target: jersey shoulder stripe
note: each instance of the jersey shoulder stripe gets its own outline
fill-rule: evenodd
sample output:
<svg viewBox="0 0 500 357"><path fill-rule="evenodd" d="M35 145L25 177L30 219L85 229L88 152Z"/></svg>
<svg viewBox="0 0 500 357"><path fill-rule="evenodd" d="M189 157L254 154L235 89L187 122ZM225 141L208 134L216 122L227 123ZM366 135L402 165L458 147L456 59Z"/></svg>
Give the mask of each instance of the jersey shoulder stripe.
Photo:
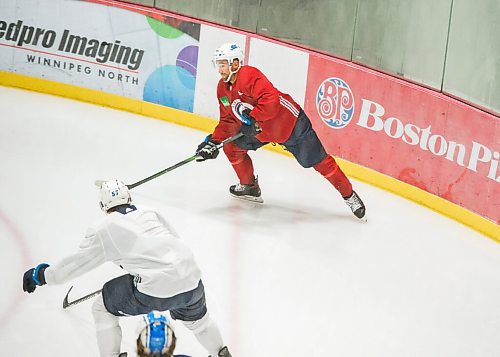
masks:
<svg viewBox="0 0 500 357"><path fill-rule="evenodd" d="M280 104L286 108L288 110L296 117L298 117L299 113L299 112L291 102L281 96L279 96L280 102Z"/></svg>

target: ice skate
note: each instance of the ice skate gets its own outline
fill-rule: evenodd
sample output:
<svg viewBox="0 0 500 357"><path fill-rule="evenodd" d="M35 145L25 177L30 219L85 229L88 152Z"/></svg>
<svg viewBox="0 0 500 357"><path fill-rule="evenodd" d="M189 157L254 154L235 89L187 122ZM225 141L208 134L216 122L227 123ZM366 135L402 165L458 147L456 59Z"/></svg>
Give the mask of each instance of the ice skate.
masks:
<svg viewBox="0 0 500 357"><path fill-rule="evenodd" d="M227 347L226 346L224 347L219 351L217 356L220 357L232 357L232 356L229 351ZM213 356L208 356L211 357Z"/></svg>
<svg viewBox="0 0 500 357"><path fill-rule="evenodd" d="M230 186L229 190L231 195L236 198L242 199L250 201L259 203L263 203L263 200L261 196L261 191L259 186L257 177L255 177L254 182L250 184L243 185L238 183L238 184Z"/></svg>
<svg viewBox="0 0 500 357"><path fill-rule="evenodd" d="M351 210L356 217L361 220L366 222L367 221L365 213L365 205L355 191L353 191L353 192L349 197L345 197L344 200L346 204Z"/></svg>
<svg viewBox="0 0 500 357"><path fill-rule="evenodd" d="M227 347L224 347L219 351L218 356L219 357L232 357Z"/></svg>

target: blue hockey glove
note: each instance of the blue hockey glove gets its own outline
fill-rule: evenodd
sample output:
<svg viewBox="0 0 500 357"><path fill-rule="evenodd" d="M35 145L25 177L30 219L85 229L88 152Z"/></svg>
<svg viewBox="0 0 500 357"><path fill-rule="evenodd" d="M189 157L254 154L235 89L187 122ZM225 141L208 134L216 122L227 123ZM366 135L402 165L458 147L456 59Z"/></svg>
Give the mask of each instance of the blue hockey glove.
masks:
<svg viewBox="0 0 500 357"><path fill-rule="evenodd" d="M209 159L214 159L218 156L219 152L219 150L217 147L218 143L210 139L212 135L208 135L203 142L199 144L197 148L196 155L200 156L201 157L195 160L199 162Z"/></svg>
<svg viewBox="0 0 500 357"><path fill-rule="evenodd" d="M242 111L242 115L248 120L248 124L245 123L241 125L241 127L240 131L244 136L249 137L254 137L259 133L262 131L255 119L250 115L250 109L247 108Z"/></svg>
<svg viewBox="0 0 500 357"><path fill-rule="evenodd" d="M23 280L23 291L30 293L34 292L37 286L41 286L46 284L44 273L45 269L50 266L44 262L36 267L30 269L24 273Z"/></svg>

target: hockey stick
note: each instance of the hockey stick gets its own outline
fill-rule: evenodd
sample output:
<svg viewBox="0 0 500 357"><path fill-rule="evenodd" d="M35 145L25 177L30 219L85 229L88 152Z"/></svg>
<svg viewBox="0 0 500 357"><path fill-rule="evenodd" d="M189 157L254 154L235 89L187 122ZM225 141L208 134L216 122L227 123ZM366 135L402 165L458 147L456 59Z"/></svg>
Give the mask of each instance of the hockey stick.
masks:
<svg viewBox="0 0 500 357"><path fill-rule="evenodd" d="M128 184L126 185L129 190L143 184L164 174L180 167L183 165L202 157L196 154L176 164L154 174L146 178L132 184ZM240 131L238 133L224 140L216 146L217 150L221 149L224 145L237 139L244 135ZM101 187L105 180L96 180L94 186Z"/></svg>
<svg viewBox="0 0 500 357"><path fill-rule="evenodd" d="M68 297L71 290L72 290L73 286L71 286L66 295L63 301L63 309L65 309L69 307L80 303L100 294L102 290L100 289L84 296L73 301L68 301Z"/></svg>

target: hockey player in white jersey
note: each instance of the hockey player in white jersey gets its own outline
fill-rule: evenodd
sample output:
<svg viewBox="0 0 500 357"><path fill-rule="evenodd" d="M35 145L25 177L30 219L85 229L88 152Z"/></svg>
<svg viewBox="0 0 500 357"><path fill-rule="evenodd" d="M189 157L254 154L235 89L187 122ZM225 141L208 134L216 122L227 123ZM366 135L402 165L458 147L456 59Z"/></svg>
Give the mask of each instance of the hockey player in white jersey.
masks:
<svg viewBox="0 0 500 357"><path fill-rule="evenodd" d="M110 260L129 273L113 279L104 284L101 295L94 301L92 308L99 350L102 357L120 356L121 339L120 316L148 314L152 310L164 311L169 310L173 319L180 320L196 337L212 356L232 357L224 344L218 326L210 317L206 307L204 287L201 278L201 273L189 248L181 242L176 233L160 214L154 210L133 205L127 186L117 180L103 182L99 192L101 209L106 213L106 217L100 224L90 227L76 252L53 266L43 263L27 271L23 277L23 290L29 293L35 292L36 286L62 284L83 274Z"/></svg>

